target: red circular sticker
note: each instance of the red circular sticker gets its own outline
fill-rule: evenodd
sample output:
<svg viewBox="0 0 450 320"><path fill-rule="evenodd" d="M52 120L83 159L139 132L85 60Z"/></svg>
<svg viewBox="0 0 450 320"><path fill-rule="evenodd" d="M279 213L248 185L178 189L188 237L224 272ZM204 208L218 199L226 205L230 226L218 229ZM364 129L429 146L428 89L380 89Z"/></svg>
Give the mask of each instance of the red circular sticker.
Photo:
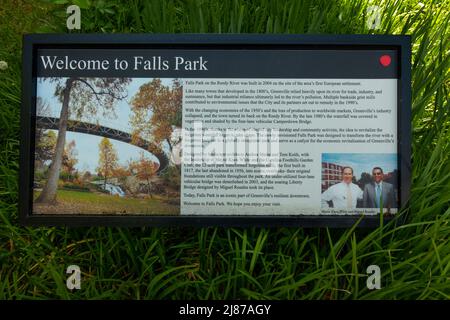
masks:
<svg viewBox="0 0 450 320"><path fill-rule="evenodd" d="M379 60L382 66L383 65L385 67L389 66L391 63L391 57L388 55L385 55L381 56Z"/></svg>

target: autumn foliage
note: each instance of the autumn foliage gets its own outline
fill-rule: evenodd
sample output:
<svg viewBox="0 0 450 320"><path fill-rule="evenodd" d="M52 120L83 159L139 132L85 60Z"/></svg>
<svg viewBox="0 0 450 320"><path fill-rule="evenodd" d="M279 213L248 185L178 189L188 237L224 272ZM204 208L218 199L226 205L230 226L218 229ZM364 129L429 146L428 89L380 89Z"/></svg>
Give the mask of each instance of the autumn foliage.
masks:
<svg viewBox="0 0 450 320"><path fill-rule="evenodd" d="M161 149L163 142L167 142L171 152L173 145L171 137L174 128L180 128L182 124L181 122L182 108L182 86L178 80L174 80L171 87L163 85L160 79L153 79L152 81L141 86L138 92L132 99L132 116L130 120L133 130L132 136L134 140L141 139L153 142ZM154 152L158 150L148 150Z"/></svg>
<svg viewBox="0 0 450 320"><path fill-rule="evenodd" d="M104 178L104 184L106 187L107 179L113 176L115 171L118 166L118 157L117 153L112 144L108 138L104 137L99 144L99 164L97 168L97 173Z"/></svg>
<svg viewBox="0 0 450 320"><path fill-rule="evenodd" d="M143 153L141 153L140 159L131 163L130 164L130 171L134 173L139 180L144 181L147 183L147 189L150 194L151 186L151 178L156 175L156 173L159 167L159 164L151 160L144 157Z"/></svg>

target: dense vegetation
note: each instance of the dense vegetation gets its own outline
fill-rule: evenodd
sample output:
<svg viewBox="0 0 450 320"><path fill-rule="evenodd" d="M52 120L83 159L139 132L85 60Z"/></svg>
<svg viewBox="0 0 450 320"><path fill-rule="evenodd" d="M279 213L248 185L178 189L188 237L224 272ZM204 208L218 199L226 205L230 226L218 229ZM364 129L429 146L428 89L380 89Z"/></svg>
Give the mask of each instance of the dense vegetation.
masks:
<svg viewBox="0 0 450 320"><path fill-rule="evenodd" d="M201 0L183 1L91 1L87 0L69 1L82 7L82 32L229 33L320 33L411 34L413 44L412 75L413 173L412 190L406 225L399 225L397 220L373 230L353 228L349 229L251 228L43 228L25 228L18 225L17 203L18 195L19 124L21 67L21 34L36 32L65 32L65 0L39 2L3 0L0 9L0 60L7 62L8 67L0 72L0 243L0 299L55 298L111 298L220 299L231 298L312 299L450 299L450 106L449 1L372 1L352 0L288 1ZM72 264L79 265L82 271L82 289L72 293L65 286L65 269ZM382 272L382 289L370 291L366 287L366 267L373 264L379 265ZM369 29L367 7L376 4L382 9L379 29Z"/></svg>

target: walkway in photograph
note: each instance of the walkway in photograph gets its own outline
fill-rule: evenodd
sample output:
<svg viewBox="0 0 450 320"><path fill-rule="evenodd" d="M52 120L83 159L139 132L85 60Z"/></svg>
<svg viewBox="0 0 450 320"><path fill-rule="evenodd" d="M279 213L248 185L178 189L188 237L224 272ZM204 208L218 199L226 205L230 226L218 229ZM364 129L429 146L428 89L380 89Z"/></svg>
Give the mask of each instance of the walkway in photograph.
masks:
<svg viewBox="0 0 450 320"><path fill-rule="evenodd" d="M142 139L137 142L133 142L131 134L120 130L99 125L80 121L68 120L67 129L69 131L88 134L95 135L112 139L134 145L149 152L149 150L156 150L156 146L154 149L151 143ZM36 124L38 128L58 130L59 126L59 118L36 116ZM159 161L160 165L157 171L158 174L163 171L168 165L168 158L163 152L159 153L153 153Z"/></svg>

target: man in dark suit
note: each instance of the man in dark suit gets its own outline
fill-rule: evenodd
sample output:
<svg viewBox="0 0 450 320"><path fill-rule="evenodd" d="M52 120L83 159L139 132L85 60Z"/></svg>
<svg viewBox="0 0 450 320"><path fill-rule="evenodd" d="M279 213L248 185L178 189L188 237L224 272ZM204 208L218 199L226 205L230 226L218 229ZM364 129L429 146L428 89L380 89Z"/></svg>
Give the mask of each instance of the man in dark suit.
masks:
<svg viewBox="0 0 450 320"><path fill-rule="evenodd" d="M373 178L373 182L365 185L363 196L363 208L380 208L381 202L383 207L384 208L397 208L397 204L395 199L394 188L392 184L383 181L383 177L384 178L382 169L379 167L375 167L372 171Z"/></svg>

